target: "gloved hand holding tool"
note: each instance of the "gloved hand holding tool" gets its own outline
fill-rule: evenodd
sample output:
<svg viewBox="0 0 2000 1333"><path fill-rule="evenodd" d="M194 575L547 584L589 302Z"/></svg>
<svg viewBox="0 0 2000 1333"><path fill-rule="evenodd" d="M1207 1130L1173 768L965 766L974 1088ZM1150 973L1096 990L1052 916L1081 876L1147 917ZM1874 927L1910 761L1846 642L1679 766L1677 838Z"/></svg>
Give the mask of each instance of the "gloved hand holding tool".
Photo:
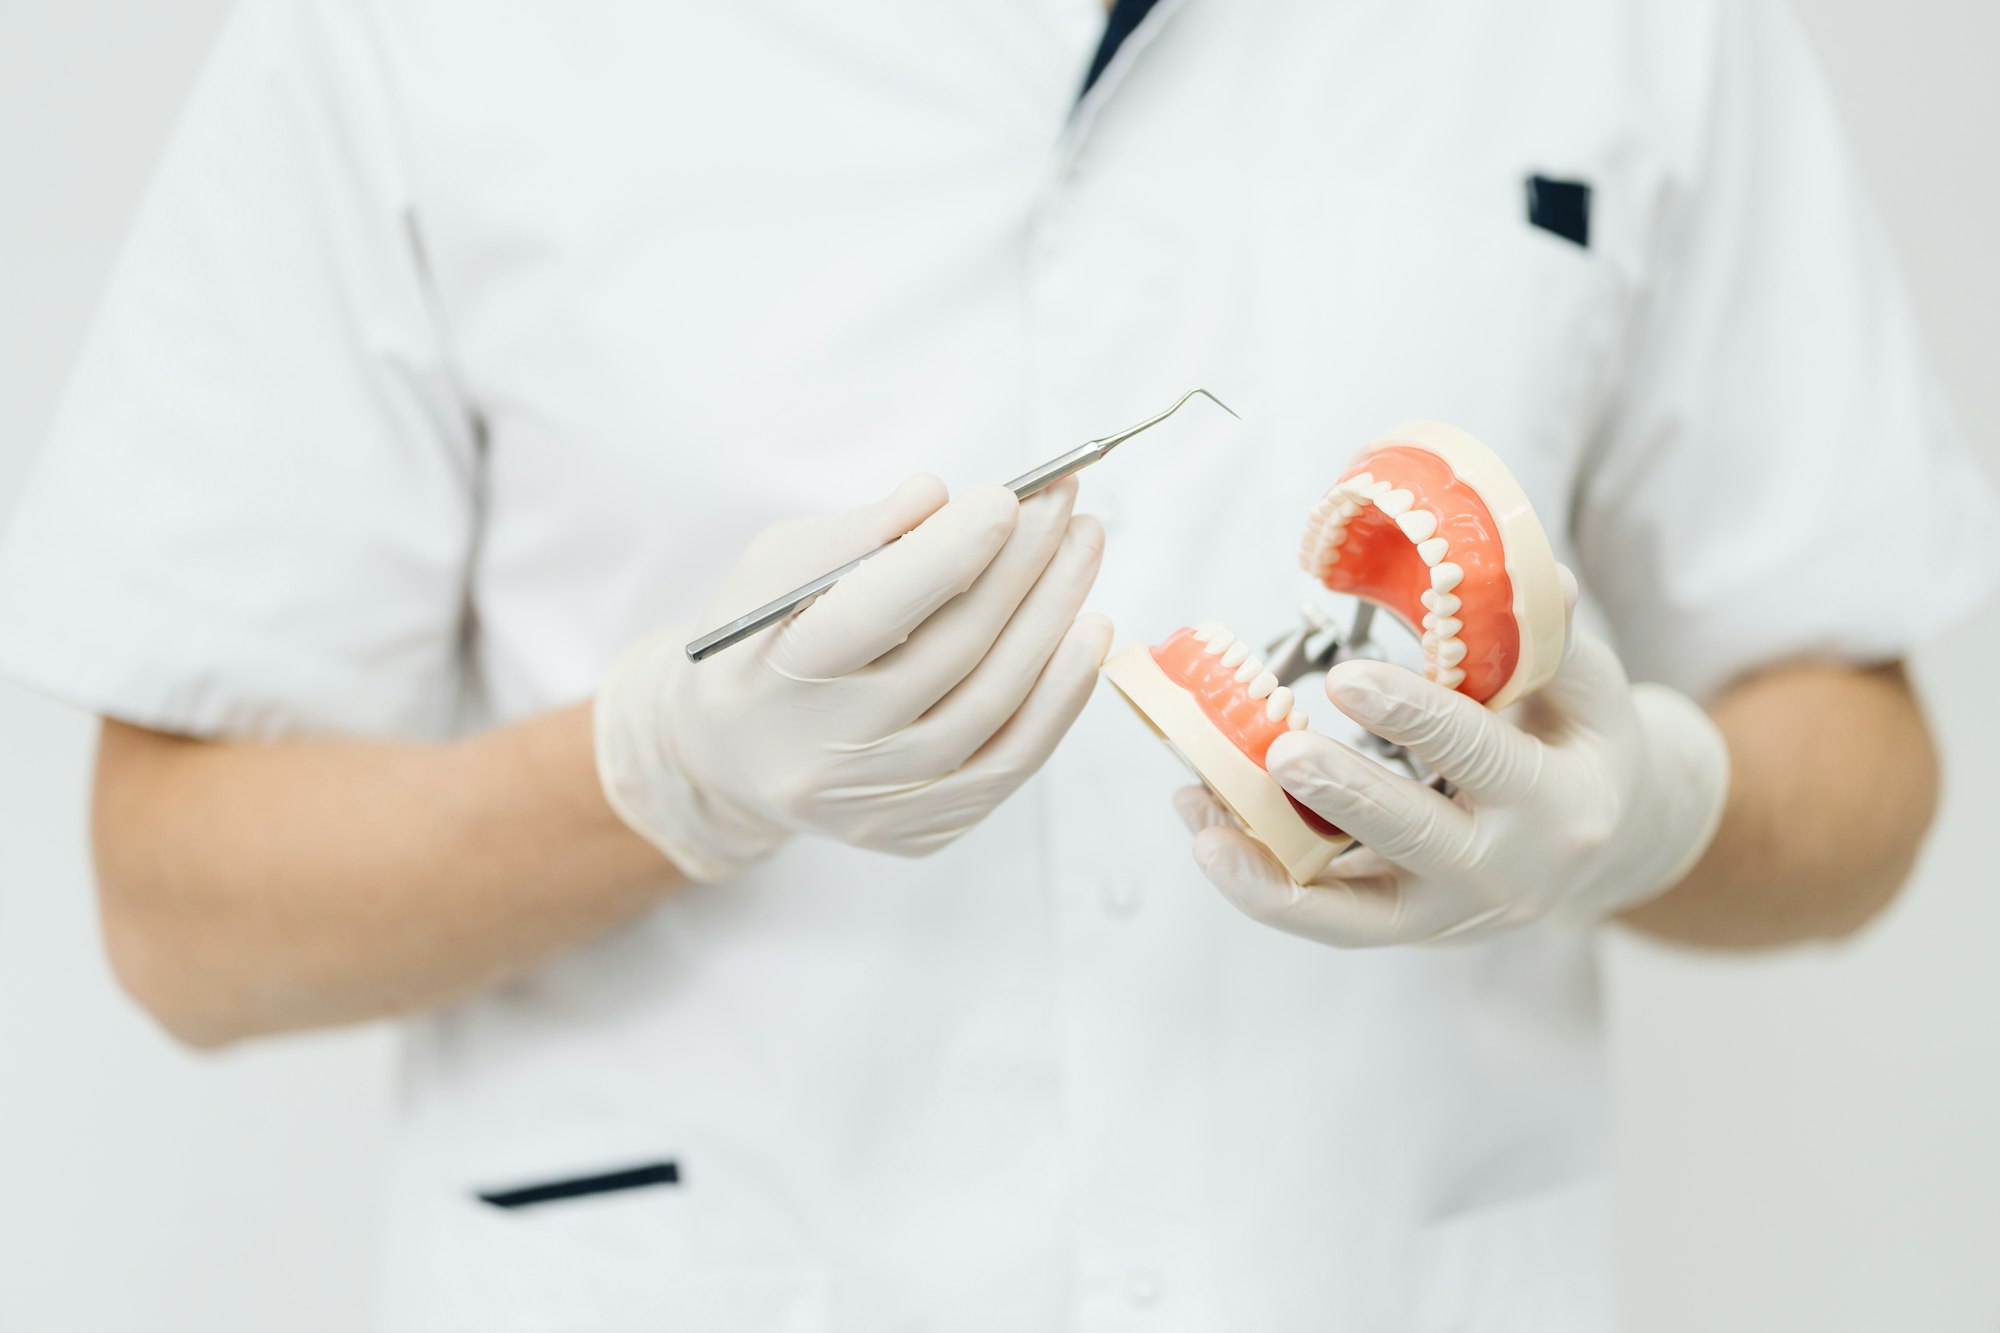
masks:
<svg viewBox="0 0 2000 1333"><path fill-rule="evenodd" d="M913 477L882 503L839 516L780 523L758 536L711 604L712 617L755 608L681 646L679 629L651 636L619 662L597 698L594 724L600 780L618 816L697 880L731 877L771 850L790 832L812 832L860 847L914 856L937 850L977 823L1039 768L1088 700L1112 630L1103 616L1076 616L1099 568L1104 534L1094 519L1074 515L1074 475L1200 397L1236 414L1200 387L1135 425L1076 446L1000 485L972 490L947 504L942 482Z"/></svg>
<svg viewBox="0 0 2000 1333"><path fill-rule="evenodd" d="M695 879L736 875L797 831L903 855L928 854L972 827L1039 767L1086 703L1110 642L1111 626L1101 615L1077 615L1098 569L1104 537L1094 518L1073 514L1077 483L1065 479L1021 502L1004 486L981 487L949 500L936 477L905 480L886 500L842 514L781 521L755 538L716 594L703 624L736 612L890 541L894 543L775 628L697 665L685 653L686 626L644 639L618 662L597 697L594 723L600 779L618 815Z"/></svg>
<svg viewBox="0 0 2000 1333"><path fill-rule="evenodd" d="M1715 836L1728 786L1729 758L1722 736L1698 704L1663 685L1631 685L1610 645L1571 624L1561 667L1545 689L1502 715L1402 668L1375 661L1345 661L1328 672L1325 691L1335 706L1368 731L1407 748L1456 788L1454 797L1389 770L1327 737L1304 731L1281 736L1269 749L1268 771L1293 797L1361 842L1306 885L1296 884L1263 848L1230 825L1220 806L1199 786L1177 792L1176 807L1193 833L1195 857L1210 880L1242 911L1265 924L1332 945L1354 947L1482 939L1544 918L1578 926L1603 920L1669 889L1689 872ZM1564 569L1565 592L1573 609L1575 579Z"/></svg>

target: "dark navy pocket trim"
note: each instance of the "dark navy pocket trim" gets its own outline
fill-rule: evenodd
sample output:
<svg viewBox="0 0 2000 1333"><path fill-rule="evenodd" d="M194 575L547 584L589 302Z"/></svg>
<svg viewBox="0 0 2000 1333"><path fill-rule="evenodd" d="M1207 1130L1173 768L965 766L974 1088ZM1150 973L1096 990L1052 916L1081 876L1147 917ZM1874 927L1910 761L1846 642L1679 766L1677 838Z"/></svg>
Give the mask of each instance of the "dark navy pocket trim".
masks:
<svg viewBox="0 0 2000 1333"><path fill-rule="evenodd" d="M1584 248L1589 248L1591 235L1592 187L1586 182L1557 180L1534 174L1526 182L1528 220L1531 224Z"/></svg>
<svg viewBox="0 0 2000 1333"><path fill-rule="evenodd" d="M546 1202L653 1186L677 1185L680 1181L676 1162L667 1161L642 1165L607 1173L477 1194L480 1200L496 1207L512 1209Z"/></svg>

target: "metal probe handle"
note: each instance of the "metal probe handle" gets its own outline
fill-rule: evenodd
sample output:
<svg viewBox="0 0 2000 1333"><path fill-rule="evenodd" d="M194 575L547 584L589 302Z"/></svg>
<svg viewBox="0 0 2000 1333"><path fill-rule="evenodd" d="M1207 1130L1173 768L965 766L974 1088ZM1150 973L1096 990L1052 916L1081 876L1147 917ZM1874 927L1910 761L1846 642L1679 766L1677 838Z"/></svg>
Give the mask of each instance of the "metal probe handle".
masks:
<svg viewBox="0 0 2000 1333"><path fill-rule="evenodd" d="M696 663L755 634L809 604L839 580L895 544L894 539L810 581L772 601L686 644L688 660ZM1235 417L1235 412L1204 389L1193 389L1169 408L1126 430L1078 446L1004 484L1019 501L1103 458L1119 444L1168 417L1196 395L1207 397Z"/></svg>
<svg viewBox="0 0 2000 1333"><path fill-rule="evenodd" d="M695 663L762 630L806 606L842 578L895 544L899 537L881 545L687 644L687 657ZM1006 484L1018 499L1024 499L1096 459L1092 445L1085 445Z"/></svg>

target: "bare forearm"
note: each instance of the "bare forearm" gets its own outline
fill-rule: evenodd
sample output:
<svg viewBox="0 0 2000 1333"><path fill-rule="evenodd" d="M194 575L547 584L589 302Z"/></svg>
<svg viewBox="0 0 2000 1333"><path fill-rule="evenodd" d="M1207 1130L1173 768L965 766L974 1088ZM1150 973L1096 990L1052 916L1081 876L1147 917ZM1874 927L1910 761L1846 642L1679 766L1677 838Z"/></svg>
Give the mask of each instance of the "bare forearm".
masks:
<svg viewBox="0 0 2000 1333"><path fill-rule="evenodd" d="M1938 782L1935 753L1916 701L1900 667L1862 670L1798 665L1765 673L1735 686L1710 710L1730 746L1731 791L1716 840L1688 878L1664 895L1625 914L1628 924L1663 939L1714 948L1759 948L1849 934L1891 901L1907 876L1935 808Z"/></svg>
<svg viewBox="0 0 2000 1333"><path fill-rule="evenodd" d="M460 742L431 746L324 741L261 745L195 742L108 722L99 759L94 832L106 940L114 966L127 987L182 1038L207 1045L266 1032L355 1021L424 1007L505 978L636 915L678 881L669 863L619 822L598 790L592 759L589 708L582 705Z"/></svg>

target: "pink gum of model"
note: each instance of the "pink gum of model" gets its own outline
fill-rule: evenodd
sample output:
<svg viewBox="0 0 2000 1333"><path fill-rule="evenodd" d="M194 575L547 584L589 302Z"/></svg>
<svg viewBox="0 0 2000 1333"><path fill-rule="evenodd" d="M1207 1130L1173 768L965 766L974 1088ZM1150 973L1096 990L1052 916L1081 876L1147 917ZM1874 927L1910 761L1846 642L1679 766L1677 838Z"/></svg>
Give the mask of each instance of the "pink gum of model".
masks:
<svg viewBox="0 0 2000 1333"><path fill-rule="evenodd" d="M1301 565L1328 589L1368 600L1405 623L1422 640L1425 677L1499 710L1546 684L1563 649L1565 610L1553 552L1525 494L1497 455L1470 434L1439 422L1408 423L1366 447L1310 512L1300 546ZM1269 848L1296 882L1307 883L1353 841L1291 799L1264 769L1265 753L1279 734L1308 726L1306 712L1245 645L1218 622L1176 631L1158 646L1131 644L1109 658L1103 671L1148 724L1186 761L1246 830Z"/></svg>

